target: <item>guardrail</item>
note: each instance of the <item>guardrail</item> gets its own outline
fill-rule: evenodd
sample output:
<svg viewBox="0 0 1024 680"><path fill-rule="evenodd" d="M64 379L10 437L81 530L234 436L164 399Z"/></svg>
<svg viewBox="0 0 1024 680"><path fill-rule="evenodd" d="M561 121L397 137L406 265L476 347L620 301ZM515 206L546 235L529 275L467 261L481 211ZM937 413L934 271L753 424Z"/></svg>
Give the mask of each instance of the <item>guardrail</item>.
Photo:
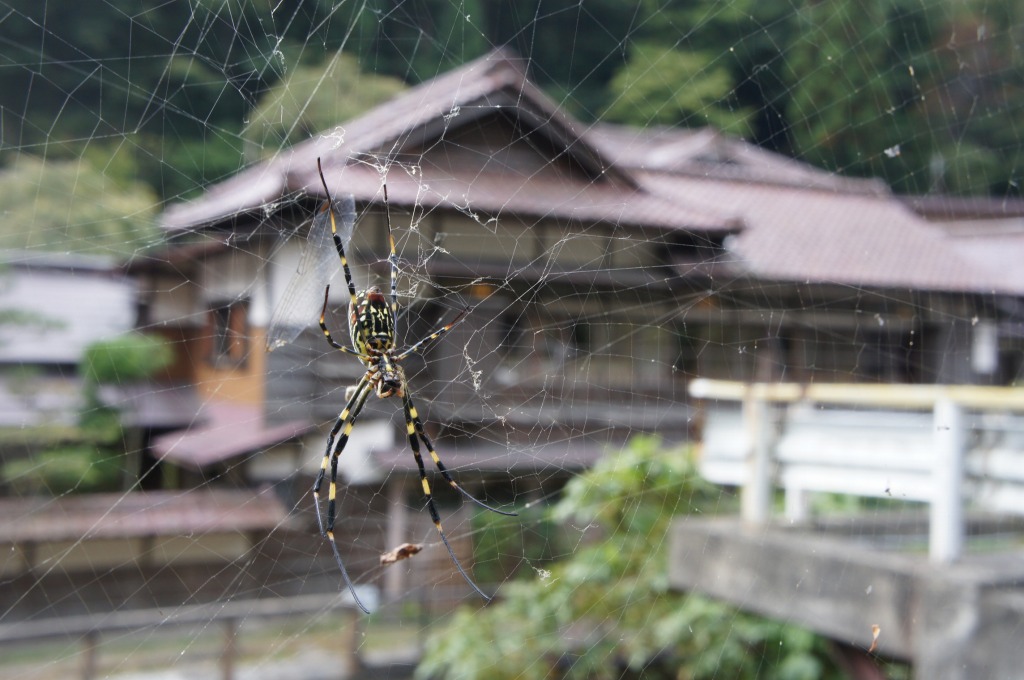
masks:
<svg viewBox="0 0 1024 680"><path fill-rule="evenodd" d="M936 562L951 562L961 555L964 541L964 503L987 510L1024 516L1024 415L1024 389L979 386L750 383L698 379L690 382L690 396L706 401L700 466L703 475L712 482L741 487L741 515L746 522L760 526L770 521L773 488L785 490L785 513L792 522L806 519L809 492L829 492L869 497L888 497L929 503L929 555Z"/></svg>
<svg viewBox="0 0 1024 680"><path fill-rule="evenodd" d="M217 623L223 627L223 641L219 662L221 679L232 680L235 676L238 628L239 623L249 618L260 619L275 617L306 616L341 609L347 613L348 625L339 627L349 633L339 639L339 651L345 661L339 666L339 678L357 668L357 622L359 615L350 597L346 594L331 593L288 597L217 602L166 608L117 611L99 614L66 616L12 623L0 624L0 644L30 643L63 638L80 638L82 645L80 676L83 680L92 680L97 676L99 643L102 635L116 632L145 630L173 626L210 626ZM367 601L372 601L376 593L366 593Z"/></svg>

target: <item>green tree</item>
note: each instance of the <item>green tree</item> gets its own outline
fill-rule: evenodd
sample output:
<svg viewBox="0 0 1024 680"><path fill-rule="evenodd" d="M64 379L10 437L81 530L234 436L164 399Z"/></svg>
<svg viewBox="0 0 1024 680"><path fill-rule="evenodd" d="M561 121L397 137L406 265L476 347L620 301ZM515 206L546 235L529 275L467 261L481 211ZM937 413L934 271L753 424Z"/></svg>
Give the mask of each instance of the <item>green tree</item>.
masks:
<svg viewBox="0 0 1024 680"><path fill-rule="evenodd" d="M399 0L378 0L369 4L369 11L376 15L376 21L368 40L355 42L354 48L360 56L360 60L376 73L390 75L411 83L427 80L486 52L491 46L478 25L491 3L475 0L464 0L454 3L447 0L421 0L413 4Z"/></svg>
<svg viewBox="0 0 1024 680"><path fill-rule="evenodd" d="M597 679L630 677L709 679L713 678L810 680L841 677L830 660L826 641L803 630L743 614L702 597L669 591L666 535L673 519L682 514L713 511L721 501L720 492L701 479L688 449L665 449L657 439L643 436L568 484L562 500L550 510L554 521L582 528L595 537L534 580L509 582L502 587L502 600L482 610L462 610L428 640L424 657L417 671L419 678L449 677L527 680L556 677Z"/></svg>
<svg viewBox="0 0 1024 680"><path fill-rule="evenodd" d="M132 332L113 338L91 344L84 352L81 365L81 369L87 385L111 384L116 385L131 383L147 379L173 362L173 352L169 346L155 336Z"/></svg>
<svg viewBox="0 0 1024 680"><path fill-rule="evenodd" d="M888 2L840 0L835 2L807 3L797 11L798 38L786 55L786 67L797 75L786 110L795 149L800 158L829 169L858 174L873 174L872 163L886 157L885 152L902 141L892 120L895 104L890 94L888 51Z"/></svg>
<svg viewBox="0 0 1024 680"><path fill-rule="evenodd" d="M742 0L726 3L709 0L644 0L638 4L624 51L628 58L609 83L607 113L612 120L638 125L654 123L700 126L709 124L760 141L774 141L774 146L783 146L787 136L779 130L776 108L787 86L778 80L777 68L780 44L785 44L793 31L790 6L779 3Z"/></svg>
<svg viewBox="0 0 1024 680"><path fill-rule="evenodd" d="M729 70L721 65L714 65L714 60L704 53L685 51L652 43L636 43L631 49L630 59L610 82L613 99L604 114L608 120L642 126L655 124L697 127L710 125L727 133L743 137L751 135L752 110L739 107L735 95L735 84Z"/></svg>
<svg viewBox="0 0 1024 680"><path fill-rule="evenodd" d="M330 129L393 97L404 89L404 84L396 78L364 74L353 56L338 53L326 63L300 67L293 70L279 83L262 95L243 134L246 142L248 160L254 161L277 153L279 149Z"/></svg>
<svg viewBox="0 0 1024 680"><path fill-rule="evenodd" d="M138 0L111 0L99 4L52 0L46 3L24 3L4 17L5 42L0 48L0 160L9 164L25 151L71 160L102 146L133 154L138 176L164 199L185 196L238 170L255 150L271 152L311 127L301 112L304 103L322 107L301 84L328 55L354 54L364 71L412 82L427 80L499 45L510 45L524 57L534 80L568 111L588 121L602 116L631 123L710 124L745 135L761 145L843 172L884 177L900 191L1020 194L1022 151L1019 112L1024 106L1024 5L1010 0L979 0L923 4L917 0L837 0L793 3L774 0L641 0L635 4L603 0L419 1L377 0L338 3L331 0L282 0L270 3L217 0L155 4L140 11Z"/></svg>
<svg viewBox="0 0 1024 680"><path fill-rule="evenodd" d="M99 393L101 386L122 386L140 382L149 378L172 363L174 358L172 349L156 336L130 332L117 337L93 343L85 349L79 369L83 379L83 392L85 403L79 421L84 431L93 441L110 446L116 446L121 440L121 424L117 410L103 403Z"/></svg>
<svg viewBox="0 0 1024 680"><path fill-rule="evenodd" d="M153 224L156 207L156 198L150 188L138 181L119 179L117 171L109 173L99 169L86 160L74 161L48 161L23 153L13 165L0 172L0 249L41 249L67 251L123 257L154 243L156 232Z"/></svg>
<svg viewBox="0 0 1024 680"><path fill-rule="evenodd" d="M1020 194L1023 137L1017 120L1024 101L1024 6L1004 0L922 5L914 0L838 0L800 3L645 0L638 5L633 29L625 43L630 58L609 85L608 118L633 123L703 124L702 110L710 123L717 108L742 113L754 142L841 173L883 177L899 191ZM647 52L647 65L635 58Z"/></svg>
<svg viewBox="0 0 1024 680"><path fill-rule="evenodd" d="M918 189L964 193L1020 194L1024 159L1024 140L1019 121L1024 105L1024 8L1019 3L970 1L962 3L953 3L930 16L933 26L928 51L917 61L911 78L918 95L914 101L914 120L918 128L929 131L923 147L929 155L920 162L928 162L927 185Z"/></svg>
<svg viewBox="0 0 1024 680"><path fill-rule="evenodd" d="M631 35L635 32L642 18L634 3L611 0L514 0L510 2L483 2L483 19L480 23L490 44L510 46L526 59L532 80L547 91L562 108L586 121L597 119L607 104L607 84L624 62Z"/></svg>
<svg viewBox="0 0 1024 680"><path fill-rule="evenodd" d="M0 48L0 118L3 159L8 163L28 149L52 158L76 159L99 139L133 150L139 176L164 198L175 197L238 169L243 152L239 133L247 113L260 94L291 65L282 58L286 51L303 58L306 44L316 44L318 26L327 25L322 37L338 43L352 34L344 22L352 12L333 12L330 5L291 0L272 3L255 3L238 0L200 0L178 3L141 3L136 0L108 0L99 4L69 0L51 0L45 3L22 3L4 16L4 44Z"/></svg>

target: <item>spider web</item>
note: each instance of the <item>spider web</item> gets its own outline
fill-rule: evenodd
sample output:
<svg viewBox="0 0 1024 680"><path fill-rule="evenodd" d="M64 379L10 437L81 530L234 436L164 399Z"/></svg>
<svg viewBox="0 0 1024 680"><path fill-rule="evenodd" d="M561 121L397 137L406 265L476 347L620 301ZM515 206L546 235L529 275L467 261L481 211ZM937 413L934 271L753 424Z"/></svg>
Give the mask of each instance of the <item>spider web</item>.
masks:
<svg viewBox="0 0 1024 680"><path fill-rule="evenodd" d="M354 670L350 649L369 672L487 677L662 677L852 677L861 662L886 677L908 677L909 652L867 613L858 639L811 638L796 600L770 624L685 594L670 563L672 517L752 513L732 442L742 430L741 401L726 383L1014 385L1023 369L1019 269L1022 17L1013 2L715 3L421 2L136 3L108 0L101 5L5 3L0 14L0 216L3 411L0 644L13 651L3 677L50 679L94 663L102 677L175 677L236 663L244 674L301 677ZM405 361L408 388L440 457L468 492L519 517L503 517L472 506L429 469L430 484L452 549L494 603L486 604L458 574L429 518L398 399L371 398L339 460L339 553L373 615L356 617L326 541L318 537L310 492L328 434L364 366L325 344L317 322L324 284L332 282L325 324L346 343L348 295L333 246L310 250L310 221L323 200L316 159L337 202L352 193L357 217L346 250L356 287L388 286L388 218L399 262L397 346L407 347L465 312L458 326ZM859 496L832 478L806 496L776 494L773 517L847 526L856 543L919 556L928 551L922 492L896 467L871 476ZM929 409L806 397L771 404L777 438L821 428L814 411L848 417L865 430L932 430ZM1020 539L1001 522L1017 514L1016 472L974 473L1000 529L966 545L967 555L995 555ZM853 557L808 586L855 585ZM275 328L300 296L303 330L278 336ZM975 435L1013 439L1013 414ZM756 610L759 598L745 582L729 605ZM130 340L82 355L92 343L130 332ZM810 447L827 457L848 428ZM691 554L715 554L706 536Z"/></svg>

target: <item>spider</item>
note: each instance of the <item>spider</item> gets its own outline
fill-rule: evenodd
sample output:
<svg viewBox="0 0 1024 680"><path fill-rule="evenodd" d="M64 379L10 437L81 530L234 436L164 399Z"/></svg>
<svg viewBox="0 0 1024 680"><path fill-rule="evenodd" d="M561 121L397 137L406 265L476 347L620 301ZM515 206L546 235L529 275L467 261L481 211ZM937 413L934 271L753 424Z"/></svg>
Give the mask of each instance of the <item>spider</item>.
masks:
<svg viewBox="0 0 1024 680"><path fill-rule="evenodd" d="M366 368L329 434L323 459L312 490L320 533L328 540L342 576L357 605L365 612L370 612L359 598L341 558L334 534L336 508L338 460L348 441L355 422L372 392L382 399L396 397L402 400L408 441L417 465L422 488L432 521L457 570L471 587L486 600L491 600L473 581L457 559L442 528L440 516L434 503L420 448L421 441L446 482L471 501L488 510L507 517L517 515L487 505L462 488L452 477L441 460L427 434L413 401L401 361L450 330L470 311L466 309L450 322L403 350L396 349L397 285L397 265L396 246L391 227L386 184L384 188L384 202L390 249L390 299L376 285L357 294L345 253L343 241L337 230L332 199L318 158L318 171L327 198L319 212L329 212L331 231L347 284L350 300L348 314L352 348L335 341L325 321L330 285L326 285L319 323L326 340L332 348L358 358ZM330 472L326 526L321 511L320 492L329 464Z"/></svg>

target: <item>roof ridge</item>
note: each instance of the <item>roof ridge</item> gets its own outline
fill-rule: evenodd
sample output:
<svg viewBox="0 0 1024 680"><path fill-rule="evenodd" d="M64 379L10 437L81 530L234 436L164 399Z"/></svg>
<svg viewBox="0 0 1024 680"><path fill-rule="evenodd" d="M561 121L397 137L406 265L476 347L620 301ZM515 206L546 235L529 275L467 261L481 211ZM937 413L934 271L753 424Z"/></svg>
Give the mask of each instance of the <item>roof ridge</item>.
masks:
<svg viewBox="0 0 1024 680"><path fill-rule="evenodd" d="M282 151L276 156L210 188L198 200L169 207L162 218L165 227L172 230L188 230L260 211L266 215L281 202L307 193L313 197L322 191L314 171L318 157L326 173L356 166L361 159L372 165L392 160L400 151L423 151L453 130L474 124L475 119L493 114L514 117L522 134L537 134L553 152L549 160L559 157L568 158L592 179L600 178L603 186L625 192L646 193L640 180L628 166L621 164L587 133L588 125L572 117L527 77L526 59L518 58L510 48L500 47L436 78L417 85L353 119ZM722 221L694 210L680 211L678 204L671 219L652 207L647 217L653 224L678 225L682 214L690 215L696 226L723 229ZM598 203L591 191L574 210L597 211ZM364 197L370 194L372 178L360 177ZM628 199L636 220L645 212L635 205L639 197ZM557 208L553 203L544 209L544 215Z"/></svg>

